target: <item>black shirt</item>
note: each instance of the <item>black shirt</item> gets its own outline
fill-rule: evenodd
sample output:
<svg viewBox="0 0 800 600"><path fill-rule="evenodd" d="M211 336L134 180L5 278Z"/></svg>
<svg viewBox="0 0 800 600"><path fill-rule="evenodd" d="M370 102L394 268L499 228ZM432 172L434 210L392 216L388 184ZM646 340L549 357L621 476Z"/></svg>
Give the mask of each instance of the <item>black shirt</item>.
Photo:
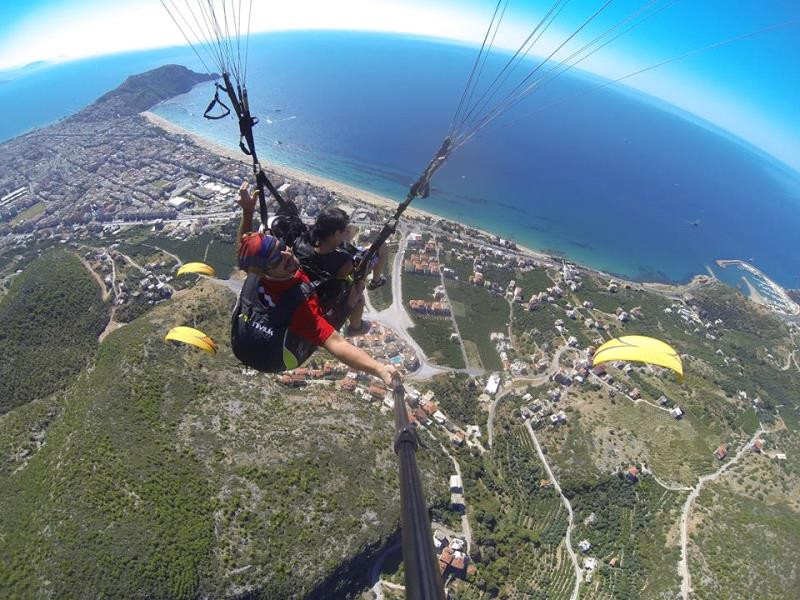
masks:
<svg viewBox="0 0 800 600"><path fill-rule="evenodd" d="M319 279L325 272L334 278L342 267L348 263L352 263L354 255L351 249L356 247L346 243L339 246L331 252L324 254L317 253L308 236L304 236L297 241L294 247L295 254L306 272L312 280Z"/></svg>

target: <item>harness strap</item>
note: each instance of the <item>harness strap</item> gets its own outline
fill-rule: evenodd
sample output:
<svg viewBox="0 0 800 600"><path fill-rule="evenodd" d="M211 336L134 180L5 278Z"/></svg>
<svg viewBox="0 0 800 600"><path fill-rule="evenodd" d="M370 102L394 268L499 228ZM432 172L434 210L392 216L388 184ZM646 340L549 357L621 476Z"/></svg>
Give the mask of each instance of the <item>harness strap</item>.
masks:
<svg viewBox="0 0 800 600"><path fill-rule="evenodd" d="M203 115L204 118L211 120L216 120L224 118L230 114L230 109L219 97L219 90L224 88L217 83L215 83L215 93L214 97L207 107ZM216 115L211 115L210 112L216 105L220 105L224 111L222 114Z"/></svg>
<svg viewBox="0 0 800 600"><path fill-rule="evenodd" d="M262 224L265 228L269 216L266 203L265 186L282 208L288 205L268 178L261 167L257 156L253 132L253 127L260 121L250 114L248 97L246 88L242 87L234 88L228 73L223 72L222 76L225 85L216 84L215 98L206 110L207 115L214 105L219 104L223 106L227 112L223 115L206 117L218 119L230 114L230 109L219 100L219 90L223 91L228 95L233 109L238 119L240 134L239 147L244 154L252 158L253 164L253 171L256 178L256 185L259 192L259 211Z"/></svg>
<svg viewBox="0 0 800 600"><path fill-rule="evenodd" d="M366 277L370 262L377 254L381 245L395 232L400 218L406 209L416 197L426 198L430 192L430 180L437 170L445 163L451 152L452 142L451 137L446 137L433 159L429 163L417 181L411 185L405 200L399 205L393 216L388 219L356 268L353 273L354 281L359 282Z"/></svg>

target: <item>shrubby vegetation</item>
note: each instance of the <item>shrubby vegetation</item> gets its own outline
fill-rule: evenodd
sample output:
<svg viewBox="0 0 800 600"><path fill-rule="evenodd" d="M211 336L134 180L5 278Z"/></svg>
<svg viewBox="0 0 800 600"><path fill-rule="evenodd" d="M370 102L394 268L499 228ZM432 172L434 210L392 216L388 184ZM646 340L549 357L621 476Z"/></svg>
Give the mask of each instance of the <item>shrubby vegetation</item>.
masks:
<svg viewBox="0 0 800 600"><path fill-rule="evenodd" d="M490 339L490 333L495 332L500 332L507 335L510 309L507 301L501 296L491 294L488 290L452 280L446 280L449 297L453 304L460 303L464 310L463 314L455 313L460 332L463 339L473 341L477 347L483 367L489 371L502 369L502 364L494 344Z"/></svg>
<svg viewBox="0 0 800 600"><path fill-rule="evenodd" d="M236 250L235 246L236 224L226 226L224 230L218 233L206 233L184 241L172 238L155 236L146 240L146 244L151 244L179 256L183 262L204 262L214 268L218 278L227 279L232 270L236 268Z"/></svg>
<svg viewBox="0 0 800 600"><path fill-rule="evenodd" d="M101 293L97 283L74 255L61 251L47 254L30 264L23 273L15 277L8 293L0 301L0 413L64 387L84 367L97 348L97 337L108 321L109 308L101 301Z"/></svg>
<svg viewBox="0 0 800 600"><path fill-rule="evenodd" d="M256 597L342 597L362 588L376 554L396 537L399 515L397 464L392 448L393 424L378 408L347 394L325 393L282 396L266 376L243 377L227 346L229 291L206 284L172 301L153 308L146 316L110 334L101 345L94 365L58 398L55 413L45 403L21 414L0 437L3 467L0 474L0 597L137 597L182 598L235 596L245 588ZM434 507L446 502L450 462L434 447L417 454L425 488ZM162 332L176 323L193 323L220 341L220 354L214 358L187 347L164 345ZM15 453L23 433L35 428L46 431L45 442L23 460Z"/></svg>
<svg viewBox="0 0 800 600"><path fill-rule="evenodd" d="M664 489L647 476L643 476L638 483L629 482L620 474L599 475L591 478L575 479L565 478L560 485L575 510L576 527L573 533L573 544L586 538L592 545L589 555L599 558L600 589L610 591L612 597L624 600L635 598L650 598L663 591L677 592L678 578L674 566L679 558L677 546L667 547L667 531L677 516L677 510L685 496ZM617 566L612 568L608 564L613 558L617 558ZM584 523L593 514L595 523Z"/></svg>
<svg viewBox="0 0 800 600"><path fill-rule="evenodd" d="M444 374L433 378L424 386L436 393L436 401L448 417L463 425L482 424L485 419L485 413L481 408L477 399L480 391L469 385L470 378L464 375Z"/></svg>

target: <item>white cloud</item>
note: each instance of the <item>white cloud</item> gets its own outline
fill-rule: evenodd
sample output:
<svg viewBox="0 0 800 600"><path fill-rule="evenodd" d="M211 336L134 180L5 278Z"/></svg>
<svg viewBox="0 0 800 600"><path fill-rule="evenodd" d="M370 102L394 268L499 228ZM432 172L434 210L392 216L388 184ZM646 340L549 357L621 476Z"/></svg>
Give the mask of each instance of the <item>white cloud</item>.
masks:
<svg viewBox="0 0 800 600"><path fill-rule="evenodd" d="M185 43L183 37L160 3L155 0L137 2L117 3L83 2L49 9L46 13L33 14L0 43L0 68L7 68L38 60L70 59L128 50L151 48ZM299 0L281 3L263 0L253 0L251 32L305 29L340 29L390 31L468 40L480 37L485 27L483 15L470 15L431 6L422 6L408 2L364 0ZM191 21L184 2L167 2L181 9ZM188 2L196 8L197 3Z"/></svg>

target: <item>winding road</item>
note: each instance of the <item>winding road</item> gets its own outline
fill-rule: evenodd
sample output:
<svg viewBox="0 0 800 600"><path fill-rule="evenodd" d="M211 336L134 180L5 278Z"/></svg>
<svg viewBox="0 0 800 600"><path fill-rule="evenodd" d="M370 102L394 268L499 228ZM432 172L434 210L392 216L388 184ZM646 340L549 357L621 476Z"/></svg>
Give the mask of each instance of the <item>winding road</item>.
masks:
<svg viewBox="0 0 800 600"><path fill-rule="evenodd" d="M691 590L691 577L688 564L688 522L692 506L705 483L715 480L727 470L739 461L749 450L752 445L759 436L766 432L762 424L759 429L753 436L748 443L744 444L733 458L721 466L718 470L711 474L701 476L685 502L680 524L681 550L681 558L679 564L679 571L682 579L681 588L681 593L683 600L688 600Z"/></svg>
<svg viewBox="0 0 800 600"><path fill-rule="evenodd" d="M571 535L574 524L574 513L569 501L563 493L561 488L548 463L532 427L529 420L526 420L525 425L531 438L535 445L539 458L544 466L546 471L556 490L560 494L563 503L568 512L568 528L566 533L565 542L567 551L573 563L575 574L575 584L570 599L577 600L580 586L582 579L582 574L576 554L573 549L571 543Z"/></svg>

